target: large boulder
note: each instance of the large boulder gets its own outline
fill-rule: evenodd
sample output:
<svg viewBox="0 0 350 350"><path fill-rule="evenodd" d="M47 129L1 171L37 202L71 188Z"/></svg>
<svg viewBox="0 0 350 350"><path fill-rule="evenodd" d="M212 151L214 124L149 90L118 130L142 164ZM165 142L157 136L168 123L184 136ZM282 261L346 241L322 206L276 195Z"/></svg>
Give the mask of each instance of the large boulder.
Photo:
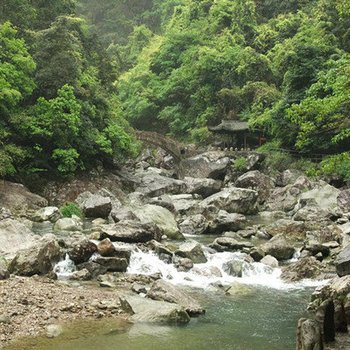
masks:
<svg viewBox="0 0 350 350"><path fill-rule="evenodd" d="M142 174L141 177L139 186L135 190L149 197L155 197L160 196L166 194L177 194L186 192L186 185L184 181L175 179L168 177L160 175L152 171L147 171Z"/></svg>
<svg viewBox="0 0 350 350"><path fill-rule="evenodd" d="M32 210L36 210L42 207L46 207L48 203L46 199L40 196L30 192L26 187L22 185L17 183L13 183L6 181L1 181L0 186L0 200L1 206L11 210L14 213L25 214L28 209Z"/></svg>
<svg viewBox="0 0 350 350"><path fill-rule="evenodd" d="M49 207L42 208L36 211L33 216L32 219L33 221L38 222L42 222L47 221L56 222L60 217L60 213L58 208L53 206L49 206Z"/></svg>
<svg viewBox="0 0 350 350"><path fill-rule="evenodd" d="M52 269L55 263L59 261L62 255L61 249L56 239L52 234L45 236L39 241L34 244L29 248L19 251L11 262L8 269L10 273L11 273L23 276L31 276L37 274L41 275L49 273Z"/></svg>
<svg viewBox="0 0 350 350"><path fill-rule="evenodd" d="M22 223L16 220L12 219L6 219L0 221L0 255L7 255L12 256L19 250L27 248L33 245L36 240L36 237L30 229Z"/></svg>
<svg viewBox="0 0 350 350"><path fill-rule="evenodd" d="M187 189L187 193L193 194L197 194L205 198L211 195L220 191L222 186L222 182L221 181L208 178L202 178L186 177L185 176L184 181L186 183Z"/></svg>
<svg viewBox="0 0 350 350"><path fill-rule="evenodd" d="M274 257L278 260L287 260L293 257L295 250L292 244L288 242L288 241L283 235L279 234L260 246L260 247L265 253L265 255L270 255Z"/></svg>
<svg viewBox="0 0 350 350"><path fill-rule="evenodd" d="M112 257L103 257L97 256L92 260L96 263L102 266L108 270L106 271L115 272L126 272L129 263L127 259L126 258Z"/></svg>
<svg viewBox="0 0 350 350"><path fill-rule="evenodd" d="M110 197L106 197L99 194L93 194L87 191L77 196L76 202L82 210L86 217L93 218L107 218L112 210L112 201Z"/></svg>
<svg viewBox="0 0 350 350"><path fill-rule="evenodd" d="M258 193L254 190L238 188L234 187L230 187L223 190L203 200L200 205L204 210L213 207L217 209L217 213L221 209L226 211L230 213L251 214L256 213L257 209L257 201Z"/></svg>
<svg viewBox="0 0 350 350"><path fill-rule="evenodd" d="M311 198L309 199L300 199L298 204L296 207L296 211L293 217L293 219L297 221L312 222L317 222L321 220L326 221L332 216L332 212L322 207L316 203L315 199Z"/></svg>
<svg viewBox="0 0 350 350"><path fill-rule="evenodd" d="M127 296L120 298L120 303L122 308L124 312L132 314L131 319L132 321L137 322L165 323L168 324L186 324L190 321L190 317L186 311L185 308L179 305L162 301L158 301L147 298L143 298L139 296Z"/></svg>
<svg viewBox="0 0 350 350"><path fill-rule="evenodd" d="M186 219L179 224L179 227L182 234L193 235L198 235L202 234L206 232L209 224L208 223L207 219L201 214L196 214L198 215L191 215L187 217L186 218Z"/></svg>
<svg viewBox="0 0 350 350"><path fill-rule="evenodd" d="M83 225L82 220L76 217L71 217L73 218L62 218L56 221L54 225L54 230L57 231L80 231L83 229Z"/></svg>
<svg viewBox="0 0 350 350"><path fill-rule="evenodd" d="M296 350L323 350L324 348L323 343L323 339L320 324L315 320L307 319L303 318L298 321L297 336L297 345Z"/></svg>
<svg viewBox="0 0 350 350"><path fill-rule="evenodd" d="M168 197L174 207L176 212L181 215L185 215L196 214L201 213L202 209L199 206L199 205L201 201L193 195L191 194L181 194L179 195L173 195Z"/></svg>
<svg viewBox="0 0 350 350"><path fill-rule="evenodd" d="M175 255L183 258L187 258L192 260L194 264L199 263L203 263L207 262L207 260L200 244L194 241L189 241L180 245L178 249L174 252Z"/></svg>
<svg viewBox="0 0 350 350"><path fill-rule="evenodd" d="M306 233L306 227L304 222L300 221L291 220L285 219L280 219L265 227L265 230L271 237L281 234L289 238L294 239L305 239Z"/></svg>
<svg viewBox="0 0 350 350"><path fill-rule="evenodd" d="M337 274L341 277L346 275L350 275L350 245L348 245L339 253L334 262L336 267Z"/></svg>
<svg viewBox="0 0 350 350"><path fill-rule="evenodd" d="M181 163L183 175L198 178L224 179L227 171L231 167L231 162L230 158L226 156L225 152L217 151L211 151L196 156L191 158L186 159Z"/></svg>
<svg viewBox="0 0 350 350"><path fill-rule="evenodd" d="M129 243L144 243L149 241L154 240L160 241L163 234L159 227L153 224L143 224L139 222L135 221L121 221L111 225L106 225L102 226L101 231L101 239L109 238L112 241L117 241Z"/></svg>
<svg viewBox="0 0 350 350"><path fill-rule="evenodd" d="M158 226L164 233L169 239L184 239L178 228L177 223L175 220L174 214L167 209L163 207L155 205L148 204L141 207L139 207L133 210L134 213L141 223L147 224L152 223Z"/></svg>
<svg viewBox="0 0 350 350"><path fill-rule="evenodd" d="M296 262L283 268L281 278L289 282L293 282L301 280L306 278L309 279L315 279L320 277L325 268L325 265L317 260L312 256L303 258L302 258Z"/></svg>
<svg viewBox="0 0 350 350"><path fill-rule="evenodd" d="M258 192L258 201L260 204L265 202L269 196L272 190L275 186L274 181L271 177L267 176L256 170L255 171L251 171L244 174L239 177L235 182L235 186L241 188L246 188L254 190Z"/></svg>
<svg viewBox="0 0 350 350"><path fill-rule="evenodd" d="M190 296L173 285L160 279L154 282L151 287L146 296L154 300L159 300L177 304L183 306L188 314L191 316L196 316L205 312L205 310L201 307L197 301Z"/></svg>
<svg viewBox="0 0 350 350"><path fill-rule="evenodd" d="M92 255L97 251L97 247L96 244L85 238L75 243L74 242L73 246L68 249L68 254L71 260L76 264L80 264L85 262L89 260Z"/></svg>
<svg viewBox="0 0 350 350"><path fill-rule="evenodd" d="M340 193L340 190L326 183L327 182L320 181L317 186L309 191L302 193L299 200L306 200L311 199L315 201L318 206L322 209L329 211L334 211L337 207L338 203L337 199Z"/></svg>
<svg viewBox="0 0 350 350"><path fill-rule="evenodd" d="M243 249L244 248L253 248L254 246L252 243L244 241L239 241L231 237L219 237L215 239L213 243L209 245L211 249L212 248L219 252L230 251L234 252L235 251L239 251Z"/></svg>
<svg viewBox="0 0 350 350"><path fill-rule="evenodd" d="M312 184L305 176L300 176L292 185L288 185L282 188L275 188L271 193L269 197L266 202L266 209L270 211L277 211L281 210L287 212L293 210L298 202L299 198L303 192L310 190L312 188Z"/></svg>
<svg viewBox="0 0 350 350"><path fill-rule="evenodd" d="M215 217L214 220L209 223L209 226L208 231L211 233L220 234L226 231L238 231L243 229L247 221L245 216L241 214L233 213L229 213L221 209Z"/></svg>
<svg viewBox="0 0 350 350"><path fill-rule="evenodd" d="M344 190L339 193L338 192L337 200L337 204L339 208L343 213L347 213L350 212L350 191L349 189L345 189L347 190Z"/></svg>

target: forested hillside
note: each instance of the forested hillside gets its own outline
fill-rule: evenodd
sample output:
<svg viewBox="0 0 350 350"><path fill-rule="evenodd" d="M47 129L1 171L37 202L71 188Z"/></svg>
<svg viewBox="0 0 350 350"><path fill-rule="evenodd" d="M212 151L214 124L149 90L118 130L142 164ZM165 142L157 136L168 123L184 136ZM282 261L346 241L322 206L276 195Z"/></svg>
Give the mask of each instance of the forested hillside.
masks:
<svg viewBox="0 0 350 350"><path fill-rule="evenodd" d="M253 127L264 131L274 146L292 149L305 154L319 153L337 155L327 161L328 172L337 171L346 177L350 169L350 119L350 6L348 0L139 0L59 0L52 2L40 0L3 0L0 5L0 151L0 175L42 172L68 174L101 164L108 165L134 154L137 150L129 124L140 129L149 129L196 141L205 141L209 133L206 127L226 118L246 120Z"/></svg>

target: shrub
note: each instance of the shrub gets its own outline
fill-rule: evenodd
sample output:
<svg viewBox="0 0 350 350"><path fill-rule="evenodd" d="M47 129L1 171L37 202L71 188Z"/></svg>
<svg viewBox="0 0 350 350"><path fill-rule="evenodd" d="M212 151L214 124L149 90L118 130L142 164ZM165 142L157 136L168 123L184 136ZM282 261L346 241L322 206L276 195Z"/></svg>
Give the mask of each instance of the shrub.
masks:
<svg viewBox="0 0 350 350"><path fill-rule="evenodd" d="M71 217L74 215L78 216L79 217L83 217L83 214L80 208L74 203L68 202L70 203L67 203L60 208L60 211L63 217Z"/></svg>
<svg viewBox="0 0 350 350"><path fill-rule="evenodd" d="M247 159L244 157L238 157L234 162L234 166L235 170L239 171L240 172L244 172L247 168Z"/></svg>
<svg viewBox="0 0 350 350"><path fill-rule="evenodd" d="M330 176L335 175L339 176L347 182L350 182L350 152L345 152L340 154L328 157L323 160L320 165L321 169L320 168L321 173Z"/></svg>

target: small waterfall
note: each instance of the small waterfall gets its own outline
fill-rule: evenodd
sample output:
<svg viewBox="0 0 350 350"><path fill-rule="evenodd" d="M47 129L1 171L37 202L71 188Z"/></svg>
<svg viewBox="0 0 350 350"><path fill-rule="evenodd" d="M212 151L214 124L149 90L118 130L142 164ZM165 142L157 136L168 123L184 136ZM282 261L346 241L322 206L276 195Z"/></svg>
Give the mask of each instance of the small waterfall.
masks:
<svg viewBox="0 0 350 350"><path fill-rule="evenodd" d="M202 288L207 288L214 284L218 283L226 285L237 282L254 285L261 285L280 289L290 287L280 279L281 271L279 268L272 268L261 263L248 263L244 261L244 254L240 253L223 252L211 254L205 251L208 262L201 264L195 264L193 268L187 272L179 272L173 264L168 264L159 259L155 253L151 252L144 252L137 250L132 253L129 267L127 272L131 274L140 274L149 275L157 273L161 273L163 278L174 284L179 284ZM242 277L235 277L228 274L225 270L225 264L233 260L239 260L243 262L242 273Z"/></svg>
<svg viewBox="0 0 350 350"><path fill-rule="evenodd" d="M56 274L58 279L61 280L67 280L72 274L72 273L76 271L76 267L74 263L70 258L68 254L66 254L65 259L59 262L54 266L53 270Z"/></svg>

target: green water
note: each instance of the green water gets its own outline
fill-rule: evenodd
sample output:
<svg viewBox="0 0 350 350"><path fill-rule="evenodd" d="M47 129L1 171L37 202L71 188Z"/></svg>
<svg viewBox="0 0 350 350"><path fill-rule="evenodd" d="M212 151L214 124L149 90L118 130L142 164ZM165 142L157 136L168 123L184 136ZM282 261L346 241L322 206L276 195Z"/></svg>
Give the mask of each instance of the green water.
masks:
<svg viewBox="0 0 350 350"><path fill-rule="evenodd" d="M302 317L311 293L310 289L285 291L258 287L253 289L243 296L225 296L211 292L205 293L201 292L200 297L202 304L206 306L207 312L204 316L194 319L186 326L181 327L144 324L131 325L113 320L74 323L66 326L62 335L54 339L40 338L33 338L6 348L6 350L108 350L116 349L121 350L214 350L223 350L227 349L240 350L295 350L295 334L297 320Z"/></svg>

